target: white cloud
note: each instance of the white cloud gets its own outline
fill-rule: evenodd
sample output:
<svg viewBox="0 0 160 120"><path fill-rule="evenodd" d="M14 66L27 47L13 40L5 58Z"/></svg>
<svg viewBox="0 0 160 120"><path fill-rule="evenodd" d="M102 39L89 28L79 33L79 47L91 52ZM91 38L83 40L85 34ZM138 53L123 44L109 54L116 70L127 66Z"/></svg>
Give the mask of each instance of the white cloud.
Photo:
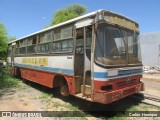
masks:
<svg viewBox="0 0 160 120"><path fill-rule="evenodd" d="M45 19L47 18L44 16L40 18Z"/></svg>

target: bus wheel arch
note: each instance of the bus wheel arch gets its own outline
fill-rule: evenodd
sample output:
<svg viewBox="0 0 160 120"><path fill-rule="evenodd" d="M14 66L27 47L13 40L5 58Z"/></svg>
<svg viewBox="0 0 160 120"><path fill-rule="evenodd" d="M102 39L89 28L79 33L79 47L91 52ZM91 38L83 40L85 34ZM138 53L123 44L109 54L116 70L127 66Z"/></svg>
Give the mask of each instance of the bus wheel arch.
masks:
<svg viewBox="0 0 160 120"><path fill-rule="evenodd" d="M21 73L20 68L16 67L14 67L14 73L13 74L18 77L20 78L21 77Z"/></svg>
<svg viewBox="0 0 160 120"><path fill-rule="evenodd" d="M59 89L60 94L63 96L69 96L70 94L70 90L69 85L67 80L64 76L60 75L55 75L53 79L53 88L56 87L60 88Z"/></svg>

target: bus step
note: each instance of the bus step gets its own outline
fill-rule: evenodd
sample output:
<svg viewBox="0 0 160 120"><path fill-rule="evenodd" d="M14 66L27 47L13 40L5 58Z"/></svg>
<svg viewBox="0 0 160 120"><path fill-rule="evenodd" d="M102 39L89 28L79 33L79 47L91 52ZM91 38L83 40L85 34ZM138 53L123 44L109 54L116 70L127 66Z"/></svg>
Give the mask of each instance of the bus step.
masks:
<svg viewBox="0 0 160 120"><path fill-rule="evenodd" d="M92 99L85 96L82 95L82 93L79 93L75 95L76 97L84 99L88 101L92 101L90 100Z"/></svg>
<svg viewBox="0 0 160 120"><path fill-rule="evenodd" d="M91 86L89 85L85 85L85 90L84 88L85 92L83 93L87 94L91 94ZM83 85L81 85L81 93L83 90Z"/></svg>

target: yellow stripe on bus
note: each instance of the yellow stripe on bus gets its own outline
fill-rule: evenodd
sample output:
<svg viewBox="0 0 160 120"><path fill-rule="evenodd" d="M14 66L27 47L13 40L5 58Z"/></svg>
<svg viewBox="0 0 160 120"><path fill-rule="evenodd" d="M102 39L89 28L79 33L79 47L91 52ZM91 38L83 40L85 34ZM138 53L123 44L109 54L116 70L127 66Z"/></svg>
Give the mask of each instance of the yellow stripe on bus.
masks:
<svg viewBox="0 0 160 120"><path fill-rule="evenodd" d="M35 65L40 66L47 66L48 64L48 58L44 57L46 58L23 58L22 61L23 64Z"/></svg>

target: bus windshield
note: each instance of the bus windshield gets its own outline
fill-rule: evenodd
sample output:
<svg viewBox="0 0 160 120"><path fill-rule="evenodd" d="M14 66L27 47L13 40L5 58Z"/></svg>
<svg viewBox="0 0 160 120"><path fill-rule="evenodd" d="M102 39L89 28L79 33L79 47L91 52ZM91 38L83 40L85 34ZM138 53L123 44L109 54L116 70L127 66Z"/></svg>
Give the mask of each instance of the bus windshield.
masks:
<svg viewBox="0 0 160 120"><path fill-rule="evenodd" d="M96 45L95 56L96 62L104 66L119 66L136 65L141 64L141 59L139 41L138 39L139 33L132 31L131 31L127 29L121 28L117 25L118 26L114 26L106 24L100 24L97 29L96 40Z"/></svg>

